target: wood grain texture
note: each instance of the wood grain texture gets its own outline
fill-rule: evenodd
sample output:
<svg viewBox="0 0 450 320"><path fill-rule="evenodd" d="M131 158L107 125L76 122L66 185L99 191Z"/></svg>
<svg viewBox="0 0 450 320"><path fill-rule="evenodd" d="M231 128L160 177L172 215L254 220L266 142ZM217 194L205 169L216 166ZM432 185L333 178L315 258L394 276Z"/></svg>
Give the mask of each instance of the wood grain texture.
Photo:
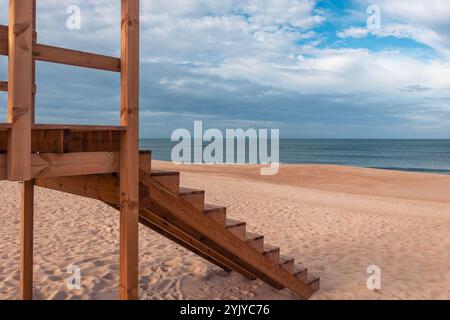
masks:
<svg viewBox="0 0 450 320"><path fill-rule="evenodd" d="M32 180L23 182L22 189L21 218L21 255L20 288L19 295L21 300L33 300L33 244L34 206L34 182Z"/></svg>
<svg viewBox="0 0 450 320"><path fill-rule="evenodd" d="M132 300L138 298L138 234L139 212L139 0L121 0L121 83L120 124L127 127L127 131L122 133L121 140L120 163L120 193L121 197L120 212L120 248L119 252L120 276L119 297L123 300Z"/></svg>
<svg viewBox="0 0 450 320"><path fill-rule="evenodd" d="M8 91L8 82L4 81L0 81L0 91L4 91L4 92ZM35 84L32 88L32 91L33 95L37 93L36 92L37 90Z"/></svg>
<svg viewBox="0 0 450 320"><path fill-rule="evenodd" d="M85 131L77 130L73 131L68 129L34 129L32 132L32 153L59 153L82 152L116 152L120 151L120 131ZM2 152L6 153L7 149L8 132L5 127L0 126L0 153Z"/></svg>
<svg viewBox="0 0 450 320"><path fill-rule="evenodd" d="M105 174L101 175L91 175L67 177L41 178L36 179L36 186L67 193L90 198L110 204L118 205L120 203L119 190L119 179L112 175Z"/></svg>
<svg viewBox="0 0 450 320"><path fill-rule="evenodd" d="M32 100L32 89L33 83L32 64L32 39L33 11L33 0L11 0L10 4L9 19L10 23L9 30L9 53L8 92L8 122L12 125L9 136L8 144L7 176L10 181L26 181L31 179L31 138L32 112L33 105Z"/></svg>
<svg viewBox="0 0 450 320"><path fill-rule="evenodd" d="M9 39L8 32L8 26L0 25L0 55L8 55L8 37Z"/></svg>
<svg viewBox="0 0 450 320"><path fill-rule="evenodd" d="M33 47L33 57L35 60L48 62L68 65L88 68L116 72L120 72L120 59L103 55L62 48L39 44L35 44Z"/></svg>
<svg viewBox="0 0 450 320"><path fill-rule="evenodd" d="M19 295L21 300L33 300L33 275L34 231L34 180L30 181L24 181L22 187L21 220L21 262L20 285ZM32 85L31 112L31 123L35 123L35 62L33 59L32 64L32 73L31 77ZM32 0L32 31L34 32L36 28L36 0ZM33 37L33 44L35 40Z"/></svg>
<svg viewBox="0 0 450 320"><path fill-rule="evenodd" d="M9 51L8 45L9 35L9 27L5 25L0 25L0 55L2 55L7 56ZM33 32L32 36L33 40L33 42L36 42L37 38L37 36L36 32ZM35 9L36 8L33 8L33 12Z"/></svg>
<svg viewBox="0 0 450 320"><path fill-rule="evenodd" d="M32 50L33 58L38 61L48 62L68 65L89 68L107 71L118 72L122 71L120 66L121 60L118 58L92 53L46 45L36 43L37 37L36 31L31 33L33 43ZM8 27L0 25L0 55L8 55L9 53L8 43L9 39L8 31ZM32 10L34 11L34 6Z"/></svg>
<svg viewBox="0 0 450 320"><path fill-rule="evenodd" d="M118 172L119 166L119 157L118 153L108 152L85 152L81 153L53 154L32 154L32 177L35 178L61 177L83 175L109 173L114 173Z"/></svg>

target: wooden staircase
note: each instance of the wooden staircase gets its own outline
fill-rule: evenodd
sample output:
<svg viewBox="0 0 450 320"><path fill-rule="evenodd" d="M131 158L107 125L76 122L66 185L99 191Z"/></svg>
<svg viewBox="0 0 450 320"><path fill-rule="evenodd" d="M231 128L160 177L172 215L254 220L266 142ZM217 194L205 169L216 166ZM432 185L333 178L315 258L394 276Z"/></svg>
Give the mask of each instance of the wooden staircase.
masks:
<svg viewBox="0 0 450 320"><path fill-rule="evenodd" d="M205 191L180 187L180 172L152 170L151 159L151 153L147 151L140 154L139 165L139 222L149 228L221 268L227 271L235 271L252 280L260 279L278 289L289 289L303 299L307 299L319 289L319 279L310 275L306 267L290 258L280 254L280 248L265 243L263 235L253 233L248 231L246 222L229 218L225 207L205 203ZM120 180L116 174L103 174L82 176L47 178L34 180L37 186L100 200L117 209L121 208L120 195Z"/></svg>
<svg viewBox="0 0 450 320"><path fill-rule="evenodd" d="M280 254L280 248L269 244L265 244L263 235L253 233L248 231L246 222L229 218L225 207L218 206L205 203L205 191L180 187L180 172L151 170L151 158L148 154L144 159L141 155L140 186L143 197L140 212L140 222L160 234L227 271L235 270L250 279L259 278L278 289L288 288L302 298L307 299L319 289L319 279L309 274L307 268L301 264L295 263L294 259Z"/></svg>

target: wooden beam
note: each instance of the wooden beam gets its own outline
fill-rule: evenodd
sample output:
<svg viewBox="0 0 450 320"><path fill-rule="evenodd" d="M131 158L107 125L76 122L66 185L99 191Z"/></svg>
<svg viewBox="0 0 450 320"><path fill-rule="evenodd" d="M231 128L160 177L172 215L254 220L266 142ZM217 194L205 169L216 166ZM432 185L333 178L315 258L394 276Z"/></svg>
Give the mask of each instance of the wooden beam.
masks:
<svg viewBox="0 0 450 320"><path fill-rule="evenodd" d="M0 181L5 180L6 180L7 174L6 170L6 166L7 160L6 155L2 154L0 154Z"/></svg>
<svg viewBox="0 0 450 320"><path fill-rule="evenodd" d="M7 92L8 90L8 82L4 81L0 81L0 91L4 91ZM33 85L32 92L34 96L36 94L36 90L37 90L35 85Z"/></svg>
<svg viewBox="0 0 450 320"><path fill-rule="evenodd" d="M91 152L87 153L50 154L32 154L32 178L46 178L98 174L117 173L119 168L119 154L112 152ZM8 177L6 175L7 169L7 156L3 154L0 154L0 180L4 180Z"/></svg>
<svg viewBox="0 0 450 320"><path fill-rule="evenodd" d="M34 180L30 181L24 181L22 185L21 221L21 262L20 285L20 300L33 300L33 270L34 222ZM36 28L36 0L32 0L32 31L34 32ZM31 122L34 123L35 119L35 91L33 89L31 103ZM35 88L35 62L33 59L32 64L32 88ZM33 43L36 41L33 38Z"/></svg>
<svg viewBox="0 0 450 320"><path fill-rule="evenodd" d="M120 191L121 199L120 222L120 252L119 256L120 272L120 282L119 295L122 300L138 299L138 234L139 212L139 88L139 0L121 0L121 100L120 113L122 126L127 126L127 131L122 133L121 140L120 163Z"/></svg>
<svg viewBox="0 0 450 320"><path fill-rule="evenodd" d="M150 151L140 151L139 154L139 169L149 174L151 174L151 168L152 156L152 152Z"/></svg>
<svg viewBox="0 0 450 320"><path fill-rule="evenodd" d="M0 91L8 91L8 83L4 81L0 81Z"/></svg>
<svg viewBox="0 0 450 320"><path fill-rule="evenodd" d="M21 218L21 258L20 281L20 300L33 300L33 246L34 202L34 183L32 180L23 182L22 189Z"/></svg>
<svg viewBox="0 0 450 320"><path fill-rule="evenodd" d="M12 124L8 141L8 155L7 172L8 180L15 181L26 181L31 180L31 135L32 113L32 87L33 83L32 68L32 50L33 0L10 0L9 53L8 100L8 122Z"/></svg>
<svg viewBox="0 0 450 320"><path fill-rule="evenodd" d="M105 174L103 175L94 175L78 176L66 177L40 178L36 179L35 185L41 187L49 189L94 199L110 204L117 205L120 203L119 190L119 179L112 175Z"/></svg>
<svg viewBox="0 0 450 320"><path fill-rule="evenodd" d="M9 34L8 36L9 31L9 27L5 25L0 25L0 55L2 55L7 56L8 54L9 49L8 46ZM34 31L32 36L33 38L33 42L36 42L37 36L36 32Z"/></svg>
<svg viewBox="0 0 450 320"><path fill-rule="evenodd" d="M120 131L84 131L65 129L36 129L32 131L32 153L60 153L83 152L118 152L120 149ZM7 152L7 143L8 129L2 130L2 126L0 126L0 152Z"/></svg>
<svg viewBox="0 0 450 320"><path fill-rule="evenodd" d="M0 55L8 55L8 26L0 25Z"/></svg>
<svg viewBox="0 0 450 320"><path fill-rule="evenodd" d="M36 119L36 109L35 111L36 103L36 96L35 98L36 92L36 61L33 57L32 62L32 85L33 89L32 96L32 114L31 116L32 120L32 124L34 124ZM36 44L37 40L36 34L37 18L37 11L36 0L32 0L33 4L31 5L33 6L32 10L33 10L32 17L33 39L32 37L33 46Z"/></svg>
<svg viewBox="0 0 450 320"><path fill-rule="evenodd" d="M33 56L35 60L48 62L68 65L88 68L109 71L116 72L120 72L120 59L103 55L62 48L39 44L33 45Z"/></svg>
<svg viewBox="0 0 450 320"><path fill-rule="evenodd" d="M119 166L119 157L118 153L108 152L90 152L86 153L49 154L32 154L32 177L35 178L61 177L83 175L97 174L114 173L118 172Z"/></svg>
<svg viewBox="0 0 450 320"><path fill-rule="evenodd" d="M68 65L95 69L116 72L120 72L121 68L120 66L121 60L118 58L92 53L75 50L40 44L36 43L37 36L35 32L32 32L33 45L32 50L34 60ZM0 55L9 55L8 44L8 27L0 25Z"/></svg>
<svg viewBox="0 0 450 320"><path fill-rule="evenodd" d="M32 152L35 153L37 152L42 153L67 153L71 152L70 147L71 134L70 130L65 129L61 130L32 130Z"/></svg>

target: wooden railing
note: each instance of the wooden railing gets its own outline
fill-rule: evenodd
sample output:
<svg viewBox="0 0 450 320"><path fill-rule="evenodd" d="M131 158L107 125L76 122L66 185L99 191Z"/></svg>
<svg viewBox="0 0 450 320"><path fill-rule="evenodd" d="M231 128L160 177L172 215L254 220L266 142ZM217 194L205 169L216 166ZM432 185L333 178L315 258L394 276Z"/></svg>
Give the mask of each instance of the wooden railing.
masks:
<svg viewBox="0 0 450 320"><path fill-rule="evenodd" d="M35 43L33 47L32 53L35 60L81 67L117 72L121 72L121 60L118 58L86 52L56 47ZM8 56L8 42L9 40L8 27L0 24L0 55ZM34 33L34 38L36 37L36 33Z"/></svg>

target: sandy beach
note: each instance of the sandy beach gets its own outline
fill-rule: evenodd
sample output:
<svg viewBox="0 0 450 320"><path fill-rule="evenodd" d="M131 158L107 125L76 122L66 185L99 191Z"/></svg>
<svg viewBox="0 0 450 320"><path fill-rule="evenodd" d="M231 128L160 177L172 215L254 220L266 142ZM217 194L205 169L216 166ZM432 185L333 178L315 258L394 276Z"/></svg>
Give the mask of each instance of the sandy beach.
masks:
<svg viewBox="0 0 450 320"><path fill-rule="evenodd" d="M177 166L165 162L153 161L153 168L182 171L182 186L206 190L207 203L228 206L228 216L247 222L249 231L265 234L265 242L280 246L283 254L291 256L308 266L311 273L321 277L321 289L312 299L450 299L450 176L319 165L283 165L276 176L260 176L258 166ZM35 299L116 299L118 295L118 212L96 201L37 188L35 222L35 272L34 293ZM259 281L248 281L236 273L229 274L141 226L140 233L140 286L142 299L297 299L288 290L278 291ZM0 221L0 299L17 299L19 286L20 212L20 184L0 181ZM367 277L366 268L371 265L378 265L382 271L382 289L376 292L369 290L366 285ZM69 290L66 285L68 265L75 265L81 268L82 290Z"/></svg>

